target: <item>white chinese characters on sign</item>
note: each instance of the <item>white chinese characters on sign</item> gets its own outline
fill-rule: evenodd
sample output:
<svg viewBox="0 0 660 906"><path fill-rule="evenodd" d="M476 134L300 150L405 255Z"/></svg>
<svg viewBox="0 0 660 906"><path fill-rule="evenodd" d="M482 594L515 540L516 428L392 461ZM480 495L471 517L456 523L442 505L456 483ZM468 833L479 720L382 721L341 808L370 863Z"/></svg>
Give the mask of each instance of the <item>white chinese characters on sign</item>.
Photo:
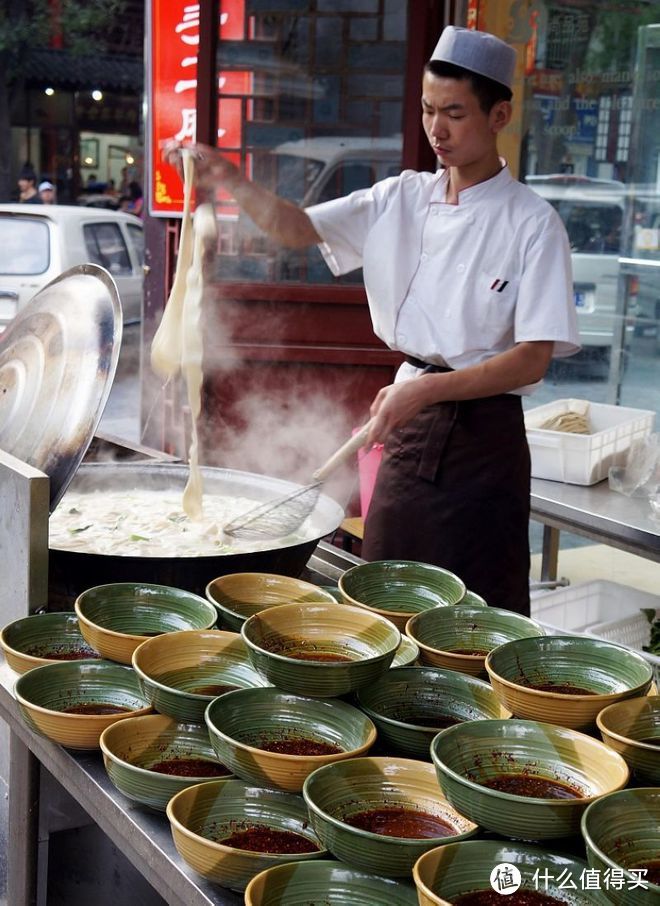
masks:
<svg viewBox="0 0 660 906"><path fill-rule="evenodd" d="M200 10L199 3L184 7L181 21L175 27L175 32L181 42L187 46L199 46ZM194 77L178 79L173 91L177 94L193 93L192 99L193 105L197 86L196 70L198 58L196 54L195 56L184 56L180 64L181 68L194 67ZM185 107L181 110L181 127L175 136L176 140L181 141L190 140L195 142L196 134L196 111L195 106ZM225 12L220 14L220 25L226 25L229 14ZM225 130L218 128L218 139L223 137ZM220 76L218 87L222 88L224 79Z"/></svg>

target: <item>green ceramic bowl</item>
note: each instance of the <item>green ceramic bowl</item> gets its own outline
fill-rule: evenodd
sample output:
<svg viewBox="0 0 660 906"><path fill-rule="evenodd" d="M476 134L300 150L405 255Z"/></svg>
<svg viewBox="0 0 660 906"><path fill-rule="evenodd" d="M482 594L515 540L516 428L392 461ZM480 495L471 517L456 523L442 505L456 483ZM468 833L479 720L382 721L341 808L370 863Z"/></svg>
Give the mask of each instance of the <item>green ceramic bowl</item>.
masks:
<svg viewBox="0 0 660 906"><path fill-rule="evenodd" d="M255 874L275 865L321 858L328 855L310 826L305 805L301 797L276 790L254 787L237 780L218 780L189 787L172 798L166 808L175 845L182 858L197 872L209 880L229 888L242 890ZM242 841L235 839L232 846L222 842L241 832L262 833L266 829L276 833L286 832L304 837L310 852L261 852L239 847Z"/></svg>
<svg viewBox="0 0 660 906"><path fill-rule="evenodd" d="M312 862L292 863L265 870L254 877L245 890L245 906L306 906L331 903L353 906L417 906L418 901L414 886L410 884L359 871L336 861L318 860Z"/></svg>
<svg viewBox="0 0 660 906"><path fill-rule="evenodd" d="M660 786L660 694L638 698L629 699L610 705L601 711L597 718L597 724L604 742L620 754L626 760L636 779L643 783Z"/></svg>
<svg viewBox="0 0 660 906"><path fill-rule="evenodd" d="M164 811L170 798L181 790L195 784L222 776L230 776L231 772L218 762L205 726L193 723L181 723L162 715L153 714L127 719L108 727L101 736L100 745L107 773L113 784L128 798L157 810Z"/></svg>
<svg viewBox="0 0 660 906"><path fill-rule="evenodd" d="M337 601L332 594L318 586L300 579L274 574L256 573L233 573L218 577L206 586L206 597L216 607L224 628L238 633L247 618L269 607L298 602L313 602L332 603Z"/></svg>
<svg viewBox="0 0 660 906"><path fill-rule="evenodd" d="M116 583L97 586L83 592L75 601L75 610L79 620L81 632L86 641L106 658L130 665L133 652L147 637L176 631L210 629L216 624L217 611L208 601L190 592L167 586L137 583Z"/></svg>
<svg viewBox="0 0 660 906"><path fill-rule="evenodd" d="M418 661L419 655L419 648L413 641L406 636L402 636L401 641L397 649L393 660L391 664L391 668L407 666L412 666Z"/></svg>
<svg viewBox="0 0 660 906"><path fill-rule="evenodd" d="M303 796L308 807L311 823L321 841L339 859L364 870L388 877L409 876L414 864L421 854L437 846L473 836L479 828L454 809L442 796L432 765L411 759L358 757L319 768L306 779L303 789ZM382 833L373 832L376 826L382 829ZM348 822L358 822L361 827Z"/></svg>
<svg viewBox="0 0 660 906"><path fill-rule="evenodd" d="M503 703L516 716L533 720L541 720L576 729L592 729L600 710L614 702L646 694L652 682L652 666L640 655L619 645L582 636L548 636L513 641L492 652L487 659L486 666L494 690Z"/></svg>
<svg viewBox="0 0 660 906"><path fill-rule="evenodd" d="M106 660L83 660L52 663L29 671L18 678L14 691L25 721L31 728L61 745L76 749L98 749L100 735L107 726L132 716L148 713L152 709L149 700L142 692L136 675L131 669Z"/></svg>
<svg viewBox="0 0 660 906"><path fill-rule="evenodd" d="M539 894L554 897L557 901L575 906L588 906L607 903L602 893L596 890L583 889L583 873L589 868L584 860L564 854L553 853L533 845L493 840L471 840L459 843L453 843L431 850L419 858L412 871L417 890L419 906L448 906L462 896L477 891L487 891L491 896L495 895L504 905L516 897L511 887L512 874L504 867L490 879L497 866L514 866L520 874L520 893Z"/></svg>
<svg viewBox="0 0 660 906"><path fill-rule="evenodd" d="M463 605L459 607L438 609L421 613L410 619L406 626L406 634L416 642L420 649L420 657L423 663L474 675L485 675L485 656L494 648L510 640L545 635L541 626L529 618L501 608Z"/></svg>
<svg viewBox="0 0 660 906"><path fill-rule="evenodd" d="M579 821L587 806L597 798L624 787L630 778L628 768L623 758L599 741L582 733L548 724L510 719L471 721L440 731L431 744L431 756L436 768L439 784L447 798L457 810L485 828L514 839L537 840L565 837L579 832ZM568 787L578 794L579 798L541 798L537 789L534 796L521 795L484 786L486 782L498 782L506 776L511 783L511 774L514 781L530 783L537 778Z"/></svg>
<svg viewBox="0 0 660 906"><path fill-rule="evenodd" d="M345 759L366 752L376 740L376 729L371 720L358 709L344 702L297 696L270 687L262 689L246 689L224 694L210 704L205 716L212 744L220 761L229 767L236 776L258 785L299 792L306 777L319 766ZM280 749L270 751L266 746Z"/></svg>
<svg viewBox="0 0 660 906"><path fill-rule="evenodd" d="M458 722L488 718L506 718L512 716L502 706L488 684L474 677L453 671L446 671L425 667L405 667L390 671L376 683L357 692L357 704L374 722L378 730L379 740L396 751L414 758L430 760L430 746L434 737L442 728Z"/></svg>
<svg viewBox="0 0 660 906"><path fill-rule="evenodd" d="M458 603L469 606L480 606L484 607L489 605L483 597L468 589L462 599Z"/></svg>
<svg viewBox="0 0 660 906"><path fill-rule="evenodd" d="M347 604L360 606L389 619L402 631L412 615L429 609L458 603L464 596L466 589L461 579L449 571L433 565L408 560L382 560L357 565L346 571L339 579L339 588Z"/></svg>
<svg viewBox="0 0 660 906"><path fill-rule="evenodd" d="M279 689L295 693L326 698L347 694L364 685L375 682L390 667L401 640L400 632L390 621L360 608L333 604L291 604L274 607L253 616L244 623L241 632L254 667Z"/></svg>
<svg viewBox="0 0 660 906"><path fill-rule="evenodd" d="M582 835L586 845L588 864L603 876L605 872L623 874L623 884L619 890L617 885L610 885L607 891L608 900L616 906L656 906L660 901L660 787L627 789L604 797L591 804L584 814L581 823ZM648 886L644 889L637 886L636 878L641 876L635 870L644 869L648 872L643 876Z"/></svg>
<svg viewBox="0 0 660 906"><path fill-rule="evenodd" d="M141 684L156 710L177 720L203 723L205 709L213 699L224 692L238 688L267 686L268 682L252 667L246 647L239 634L223 631L212 630L208 631L185 631L163 635L145 641L134 652L133 665Z"/></svg>
<svg viewBox="0 0 660 906"><path fill-rule="evenodd" d="M4 652L8 665L16 672L21 674L35 667L66 660L97 659L101 656L86 643L80 632L78 620L75 614L70 612L53 612L31 615L14 621L5 626L0 634L0 645Z"/></svg>

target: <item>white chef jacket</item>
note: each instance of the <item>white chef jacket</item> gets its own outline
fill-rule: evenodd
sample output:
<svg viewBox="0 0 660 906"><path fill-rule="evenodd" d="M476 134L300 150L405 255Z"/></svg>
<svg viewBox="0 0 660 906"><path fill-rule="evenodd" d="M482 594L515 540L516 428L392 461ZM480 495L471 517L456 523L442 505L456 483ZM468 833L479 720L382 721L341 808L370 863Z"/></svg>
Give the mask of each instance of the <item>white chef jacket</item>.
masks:
<svg viewBox="0 0 660 906"><path fill-rule="evenodd" d="M515 180L504 162L496 176L460 192L458 206L445 203L449 171L435 173L407 171L350 195L305 209L323 242L319 247L334 276L362 267L374 332L392 349L428 362L458 369L479 363L524 341L554 341L554 357L573 355L580 347L573 295L570 249L566 232L558 214L546 200ZM420 373L412 366L403 364L396 380ZM528 393L532 388L519 388L518 393Z"/></svg>

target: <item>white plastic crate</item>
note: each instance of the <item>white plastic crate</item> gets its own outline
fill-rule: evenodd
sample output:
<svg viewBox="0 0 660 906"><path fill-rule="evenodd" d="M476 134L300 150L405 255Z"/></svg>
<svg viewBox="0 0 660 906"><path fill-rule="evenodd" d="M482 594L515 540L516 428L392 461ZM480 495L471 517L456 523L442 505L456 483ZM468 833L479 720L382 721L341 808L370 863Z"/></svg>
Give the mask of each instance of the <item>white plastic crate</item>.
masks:
<svg viewBox="0 0 660 906"><path fill-rule="evenodd" d="M634 440L645 438L653 431L655 415L653 411L596 403L588 403L584 400L562 399L525 411L525 422L530 449L533 477L581 485L592 485L607 477L610 466L625 465L627 451ZM571 410L582 411L587 404L592 431L588 436L539 428L547 419Z"/></svg>
<svg viewBox="0 0 660 906"><path fill-rule="evenodd" d="M547 628L563 634L584 634L616 643L636 651L657 667L660 667L660 657L643 651L642 647L650 640L650 625L641 610L651 608L660 613L660 596L627 586L604 580L580 583L534 596L531 602L531 616Z"/></svg>

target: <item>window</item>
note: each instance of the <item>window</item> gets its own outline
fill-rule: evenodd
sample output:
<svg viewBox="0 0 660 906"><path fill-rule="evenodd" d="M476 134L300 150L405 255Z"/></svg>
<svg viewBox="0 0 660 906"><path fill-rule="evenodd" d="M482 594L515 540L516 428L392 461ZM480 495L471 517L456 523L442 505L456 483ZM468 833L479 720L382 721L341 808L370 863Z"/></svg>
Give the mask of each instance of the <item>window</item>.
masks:
<svg viewBox="0 0 660 906"><path fill-rule="evenodd" d="M133 274L127 247L119 226L113 223L102 223L84 224L83 232L86 248L92 262L105 268L114 276L125 276Z"/></svg>
<svg viewBox="0 0 660 906"><path fill-rule="evenodd" d="M144 262L144 249L145 245L144 240L144 233L142 228L129 224L128 227L128 233L139 263L142 266Z"/></svg>
<svg viewBox="0 0 660 906"><path fill-rule="evenodd" d="M7 275L35 275L44 273L50 265L50 241L48 224L40 220L11 216L1 216L0 221L0 247L3 251L0 263L0 273Z"/></svg>

